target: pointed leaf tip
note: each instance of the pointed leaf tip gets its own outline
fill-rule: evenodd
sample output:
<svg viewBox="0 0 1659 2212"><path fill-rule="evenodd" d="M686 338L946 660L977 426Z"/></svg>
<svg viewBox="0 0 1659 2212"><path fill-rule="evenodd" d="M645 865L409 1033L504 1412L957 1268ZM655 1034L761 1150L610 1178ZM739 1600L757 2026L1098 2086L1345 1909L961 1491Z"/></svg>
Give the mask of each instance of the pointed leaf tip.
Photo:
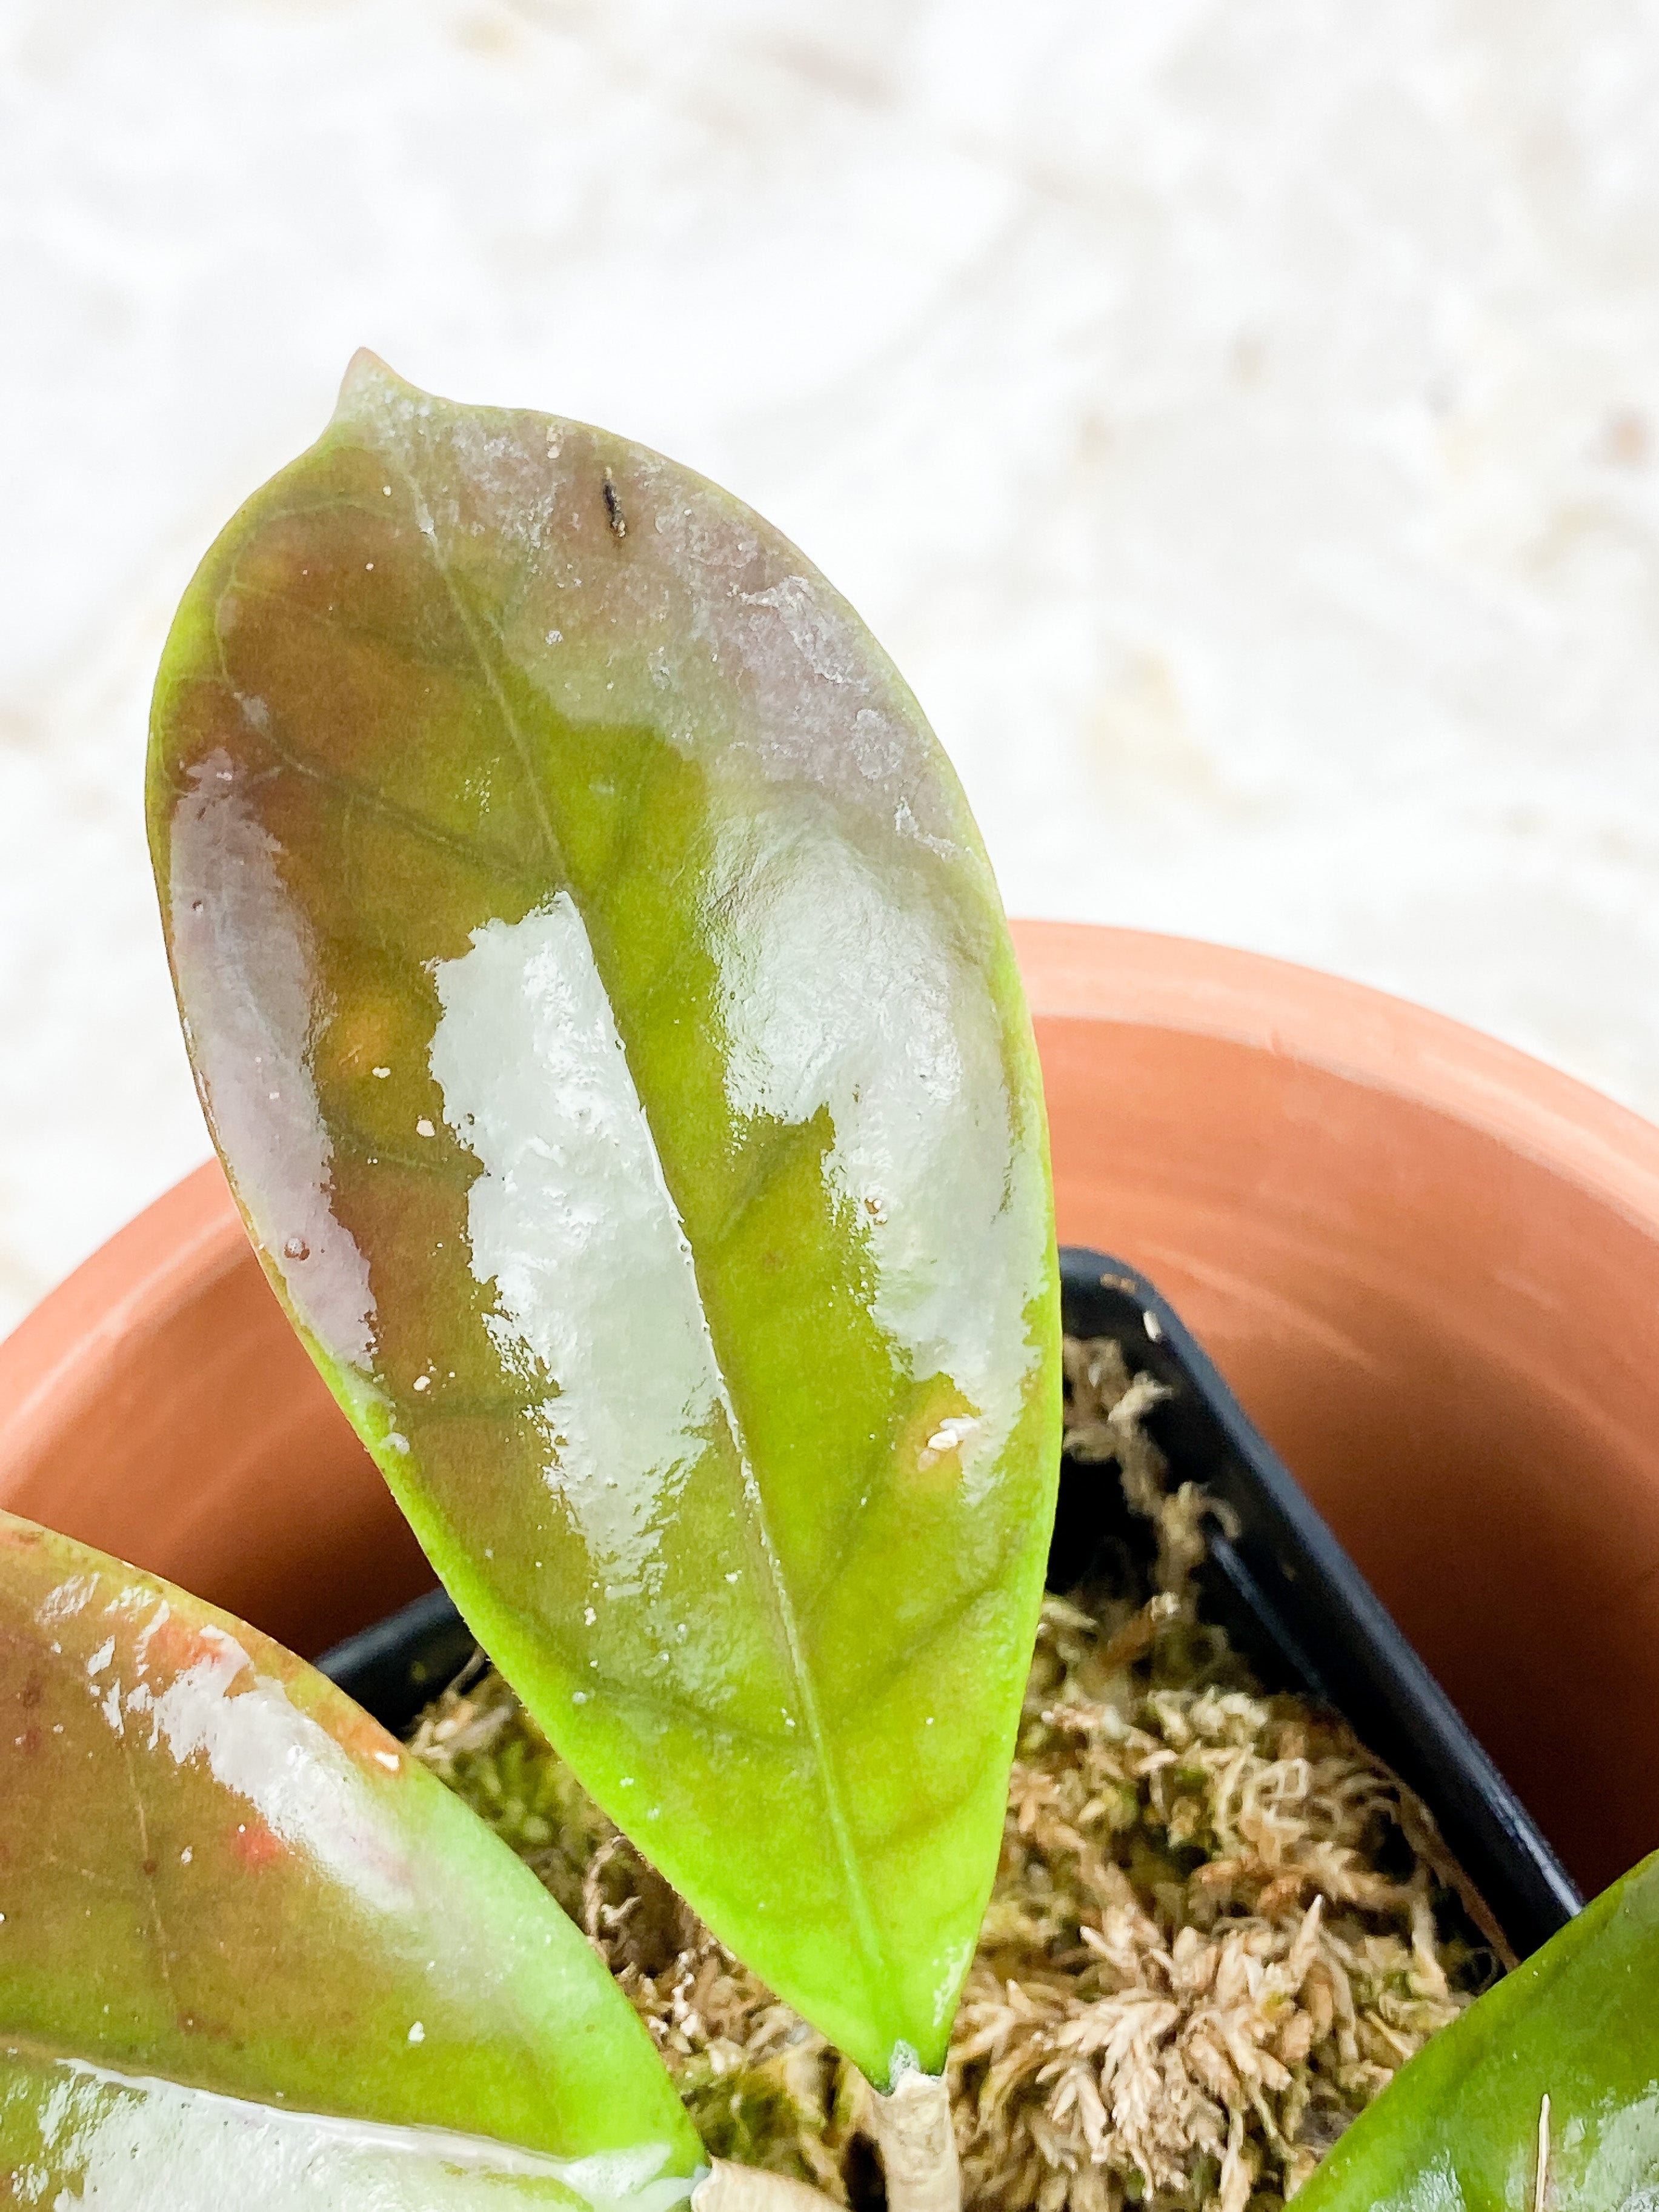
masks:
<svg viewBox="0 0 1659 2212"><path fill-rule="evenodd" d="M829 582L756 514L663 457L580 423L430 398L361 355L335 428L240 513L191 586L157 683L150 787L152 837L174 973L214 1134L272 1279L477 1633L594 1796L753 1969L884 2086L899 2044L937 2069L993 1880L1054 1512L1060 1409L1058 1294L1042 1093L1030 1027L988 861L953 774L899 674Z"/></svg>
<svg viewBox="0 0 1659 2212"><path fill-rule="evenodd" d="M350 358L341 380L333 420L337 422L365 411L368 407L392 395L419 395L419 389L398 375L377 353L367 347L359 347Z"/></svg>

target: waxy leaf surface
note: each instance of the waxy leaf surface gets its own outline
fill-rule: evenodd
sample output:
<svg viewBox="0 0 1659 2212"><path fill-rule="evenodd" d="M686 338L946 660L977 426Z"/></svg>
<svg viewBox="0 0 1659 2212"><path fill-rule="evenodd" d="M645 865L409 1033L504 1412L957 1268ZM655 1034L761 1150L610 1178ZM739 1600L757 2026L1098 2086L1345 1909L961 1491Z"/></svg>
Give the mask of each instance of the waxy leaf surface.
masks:
<svg viewBox="0 0 1659 2212"><path fill-rule="evenodd" d="M0 2203L146 2208L427 2207L622 2203L658 2212L684 2197L700 2149L650 2039L583 1937L507 1848L343 1693L255 1631L155 1579L0 1514Z"/></svg>
<svg viewBox="0 0 1659 2212"><path fill-rule="evenodd" d="M1336 2145L1296 2198L1297 2212L1650 2212L1659 2203L1659 1855L1642 1863L1425 2045Z"/></svg>
<svg viewBox="0 0 1659 2212"><path fill-rule="evenodd" d="M150 769L152 841L176 981L202 1095L232 1182L277 1288L475 1630L597 1798L738 1952L881 2081L902 2044L937 2067L990 1886L1052 1516L1059 1426L1058 1310L1042 1109L1032 1039L994 882L961 793L913 699L858 621L800 555L740 504L657 455L579 424L430 400L360 356L328 433L240 513L206 559L179 613L158 685Z"/></svg>

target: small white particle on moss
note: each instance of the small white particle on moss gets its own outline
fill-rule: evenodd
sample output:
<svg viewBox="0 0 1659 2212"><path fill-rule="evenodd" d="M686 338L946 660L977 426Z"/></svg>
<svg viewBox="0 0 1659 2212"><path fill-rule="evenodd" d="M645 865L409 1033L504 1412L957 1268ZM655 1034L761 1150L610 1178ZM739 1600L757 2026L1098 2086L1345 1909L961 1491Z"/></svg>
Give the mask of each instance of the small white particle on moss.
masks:
<svg viewBox="0 0 1659 2212"><path fill-rule="evenodd" d="M410 2044L418 2045L425 2040L425 2030L422 2021L417 2021L411 2024L408 2034L408 2040Z"/></svg>

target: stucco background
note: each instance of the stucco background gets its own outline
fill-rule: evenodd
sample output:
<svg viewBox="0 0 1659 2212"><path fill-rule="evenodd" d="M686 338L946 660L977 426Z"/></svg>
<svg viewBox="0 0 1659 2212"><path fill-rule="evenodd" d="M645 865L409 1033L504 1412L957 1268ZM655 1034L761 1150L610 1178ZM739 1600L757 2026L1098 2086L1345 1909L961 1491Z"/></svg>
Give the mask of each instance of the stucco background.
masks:
<svg viewBox="0 0 1659 2212"><path fill-rule="evenodd" d="M1277 952L1425 1000L1659 1112L1659 5L1629 0L1389 0L1386 7L1168 0L0 0L0 1327L206 1150L167 994L143 850L139 790L147 690L172 606L196 558L240 497L313 435L360 342L429 388L599 419L725 481L787 531L854 600L908 675L966 781L1013 910L1164 928Z"/></svg>

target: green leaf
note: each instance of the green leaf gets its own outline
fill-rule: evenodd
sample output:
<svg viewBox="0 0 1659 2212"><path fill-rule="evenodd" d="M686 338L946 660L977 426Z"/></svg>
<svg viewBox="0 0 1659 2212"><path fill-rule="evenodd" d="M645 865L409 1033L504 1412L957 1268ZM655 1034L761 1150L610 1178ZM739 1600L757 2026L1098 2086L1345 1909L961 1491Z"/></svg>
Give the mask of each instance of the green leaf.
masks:
<svg viewBox="0 0 1659 2212"><path fill-rule="evenodd" d="M150 769L152 841L180 1003L214 1134L274 1282L475 1630L593 1795L734 1948L880 2082L902 2045L938 2066L991 1882L1050 1528L1059 1445L1058 1300L1041 1091L1030 1030L993 878L963 799L912 697L851 611L798 552L738 502L655 454L576 423L432 400L360 356L328 432L239 514L204 562L178 616L158 686Z"/></svg>
<svg viewBox="0 0 1659 2212"><path fill-rule="evenodd" d="M1297 2212L1651 2212L1659 2203L1659 1856L1656 1854L1590 1904L1573 1922L1437 2035L1407 2066L1328 2154L1296 2199Z"/></svg>
<svg viewBox="0 0 1659 2212"><path fill-rule="evenodd" d="M629 2201L650 2212L683 2197L700 2149L649 2038L583 1937L505 1845L339 1690L255 1631L164 1583L5 1514L0 1517L0 2199L53 2204L71 2184L98 2204L160 2203L117 2185L137 2171L152 2192L164 2160L169 2205L278 2207L309 2173L307 2204L454 2205Z"/></svg>

